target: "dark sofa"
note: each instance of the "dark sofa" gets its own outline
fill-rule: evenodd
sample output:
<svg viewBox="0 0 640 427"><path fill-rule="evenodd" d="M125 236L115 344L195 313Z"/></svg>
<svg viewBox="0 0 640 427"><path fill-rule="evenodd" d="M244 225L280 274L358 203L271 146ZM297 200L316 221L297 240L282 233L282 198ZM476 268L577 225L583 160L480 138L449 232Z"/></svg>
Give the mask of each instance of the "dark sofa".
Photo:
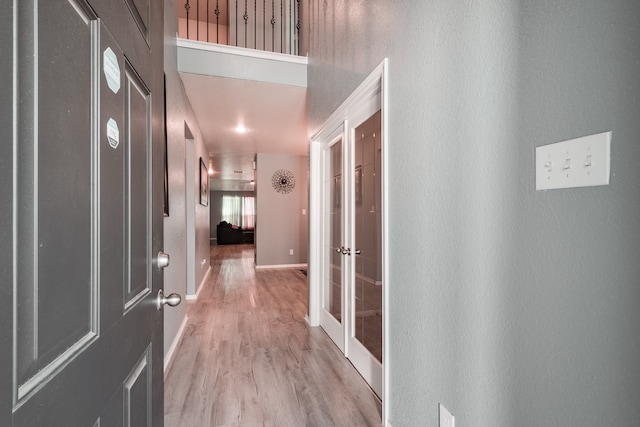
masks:
<svg viewBox="0 0 640 427"><path fill-rule="evenodd" d="M239 244L243 243L243 232L242 228L233 225L225 221L221 221L217 226L217 245L232 244Z"/></svg>

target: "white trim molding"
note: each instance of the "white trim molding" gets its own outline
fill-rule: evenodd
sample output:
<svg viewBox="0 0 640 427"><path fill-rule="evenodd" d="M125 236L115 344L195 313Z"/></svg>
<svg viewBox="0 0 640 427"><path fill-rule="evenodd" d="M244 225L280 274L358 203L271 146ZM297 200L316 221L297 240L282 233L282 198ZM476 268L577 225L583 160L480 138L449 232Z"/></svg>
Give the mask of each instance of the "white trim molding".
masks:
<svg viewBox="0 0 640 427"><path fill-rule="evenodd" d="M269 52L231 46L227 46L182 39L177 40L177 59L179 72L218 77L234 78L260 82L281 84L290 86L307 87L307 70L308 58L294 55Z"/></svg>
<svg viewBox="0 0 640 427"><path fill-rule="evenodd" d="M299 268L307 268L308 264L304 263L300 264L290 264L268 265L259 265L261 266L256 265L255 268L256 270L263 269L278 269Z"/></svg>
<svg viewBox="0 0 640 427"><path fill-rule="evenodd" d="M212 270L212 266L209 266L195 294L189 294L185 295L185 299L188 300L197 300L203 288L204 288L210 274Z"/></svg>
<svg viewBox="0 0 640 427"><path fill-rule="evenodd" d="M391 425L386 418L389 413L390 390L389 385L389 318L388 313L390 288L388 265L389 260L388 211L388 162L390 142L388 133L389 61L386 57L360 85L310 137L310 173L309 240L310 244L308 277L309 283L309 303L307 320L311 326L319 326L322 307L323 226L322 195L322 165L323 147L330 143L349 121L360 119L370 113L366 106L372 98L378 97L382 111L382 119L381 129L383 141L382 149L382 271L383 295L382 299L383 331L382 397L382 419L387 425ZM375 284L379 284L378 280L374 280Z"/></svg>
<svg viewBox="0 0 640 427"><path fill-rule="evenodd" d="M167 353L164 358L164 377L166 377L174 359L175 353L181 341L185 331L188 320L188 316L185 315L176 335Z"/></svg>

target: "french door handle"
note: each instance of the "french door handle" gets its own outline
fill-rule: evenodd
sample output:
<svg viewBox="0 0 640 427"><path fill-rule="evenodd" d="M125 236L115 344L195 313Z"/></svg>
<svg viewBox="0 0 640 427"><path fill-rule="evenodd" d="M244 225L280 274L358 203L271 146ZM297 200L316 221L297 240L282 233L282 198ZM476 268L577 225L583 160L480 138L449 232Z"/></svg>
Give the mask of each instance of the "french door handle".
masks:
<svg viewBox="0 0 640 427"><path fill-rule="evenodd" d="M343 246L339 247L341 248L336 248L336 252L345 255L351 255L351 250L350 248L346 248Z"/></svg>
<svg viewBox="0 0 640 427"><path fill-rule="evenodd" d="M361 250L359 249L357 249L354 251L355 255L359 255L361 254Z"/></svg>

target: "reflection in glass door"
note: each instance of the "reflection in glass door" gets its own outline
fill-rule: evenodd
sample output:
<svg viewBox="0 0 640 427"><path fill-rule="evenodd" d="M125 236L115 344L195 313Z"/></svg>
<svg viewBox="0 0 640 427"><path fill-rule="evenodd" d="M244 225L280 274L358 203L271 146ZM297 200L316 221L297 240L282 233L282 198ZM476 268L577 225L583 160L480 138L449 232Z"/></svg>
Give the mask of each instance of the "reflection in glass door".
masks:
<svg viewBox="0 0 640 427"><path fill-rule="evenodd" d="M330 265L331 271L328 283L329 287L326 297L325 307L339 323L342 319L342 263L343 259L341 245L342 239L342 141L340 140L329 149L330 163L330 176L331 182L326 187L328 195L327 205L328 211L327 213L328 217L329 244L327 256L331 259Z"/></svg>
<svg viewBox="0 0 640 427"><path fill-rule="evenodd" d="M322 255L324 260L323 265L321 324L327 333L343 352L344 350L344 328L343 323L344 313L343 300L344 266L345 258L343 254L343 219L344 215L343 208L344 203L343 198L343 143L341 137L324 150L323 197L323 213L324 217L323 248Z"/></svg>
<svg viewBox="0 0 640 427"><path fill-rule="evenodd" d="M379 103L376 108L366 108L349 130L350 153L348 167L351 182L343 187L348 190L347 200L349 204L345 214L346 243L347 251L344 286L346 291L345 311L347 315L345 322L345 354L378 396L382 397L383 329L383 294L382 207L382 163L381 112Z"/></svg>
<svg viewBox="0 0 640 427"><path fill-rule="evenodd" d="M354 218L355 234L354 255L355 271L351 318L353 332L349 335L363 345L378 362L382 363L382 288L382 250L381 229L382 225L381 182L381 131L380 110L355 129L354 164Z"/></svg>

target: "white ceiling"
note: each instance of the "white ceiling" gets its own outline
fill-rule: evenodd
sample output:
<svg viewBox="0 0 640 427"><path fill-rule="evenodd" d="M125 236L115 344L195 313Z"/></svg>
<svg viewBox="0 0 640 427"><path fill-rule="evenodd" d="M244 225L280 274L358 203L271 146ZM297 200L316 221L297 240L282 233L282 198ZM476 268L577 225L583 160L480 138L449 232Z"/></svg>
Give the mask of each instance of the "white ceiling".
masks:
<svg viewBox="0 0 640 427"><path fill-rule="evenodd" d="M202 75L181 72L180 75L210 156L208 167L213 167L214 173L211 179L211 188L216 190L235 191L252 189L250 182L253 178L253 162L256 153L308 155L306 100L306 88L302 87ZM244 133L239 133L235 130L238 125L242 125L248 130Z"/></svg>

